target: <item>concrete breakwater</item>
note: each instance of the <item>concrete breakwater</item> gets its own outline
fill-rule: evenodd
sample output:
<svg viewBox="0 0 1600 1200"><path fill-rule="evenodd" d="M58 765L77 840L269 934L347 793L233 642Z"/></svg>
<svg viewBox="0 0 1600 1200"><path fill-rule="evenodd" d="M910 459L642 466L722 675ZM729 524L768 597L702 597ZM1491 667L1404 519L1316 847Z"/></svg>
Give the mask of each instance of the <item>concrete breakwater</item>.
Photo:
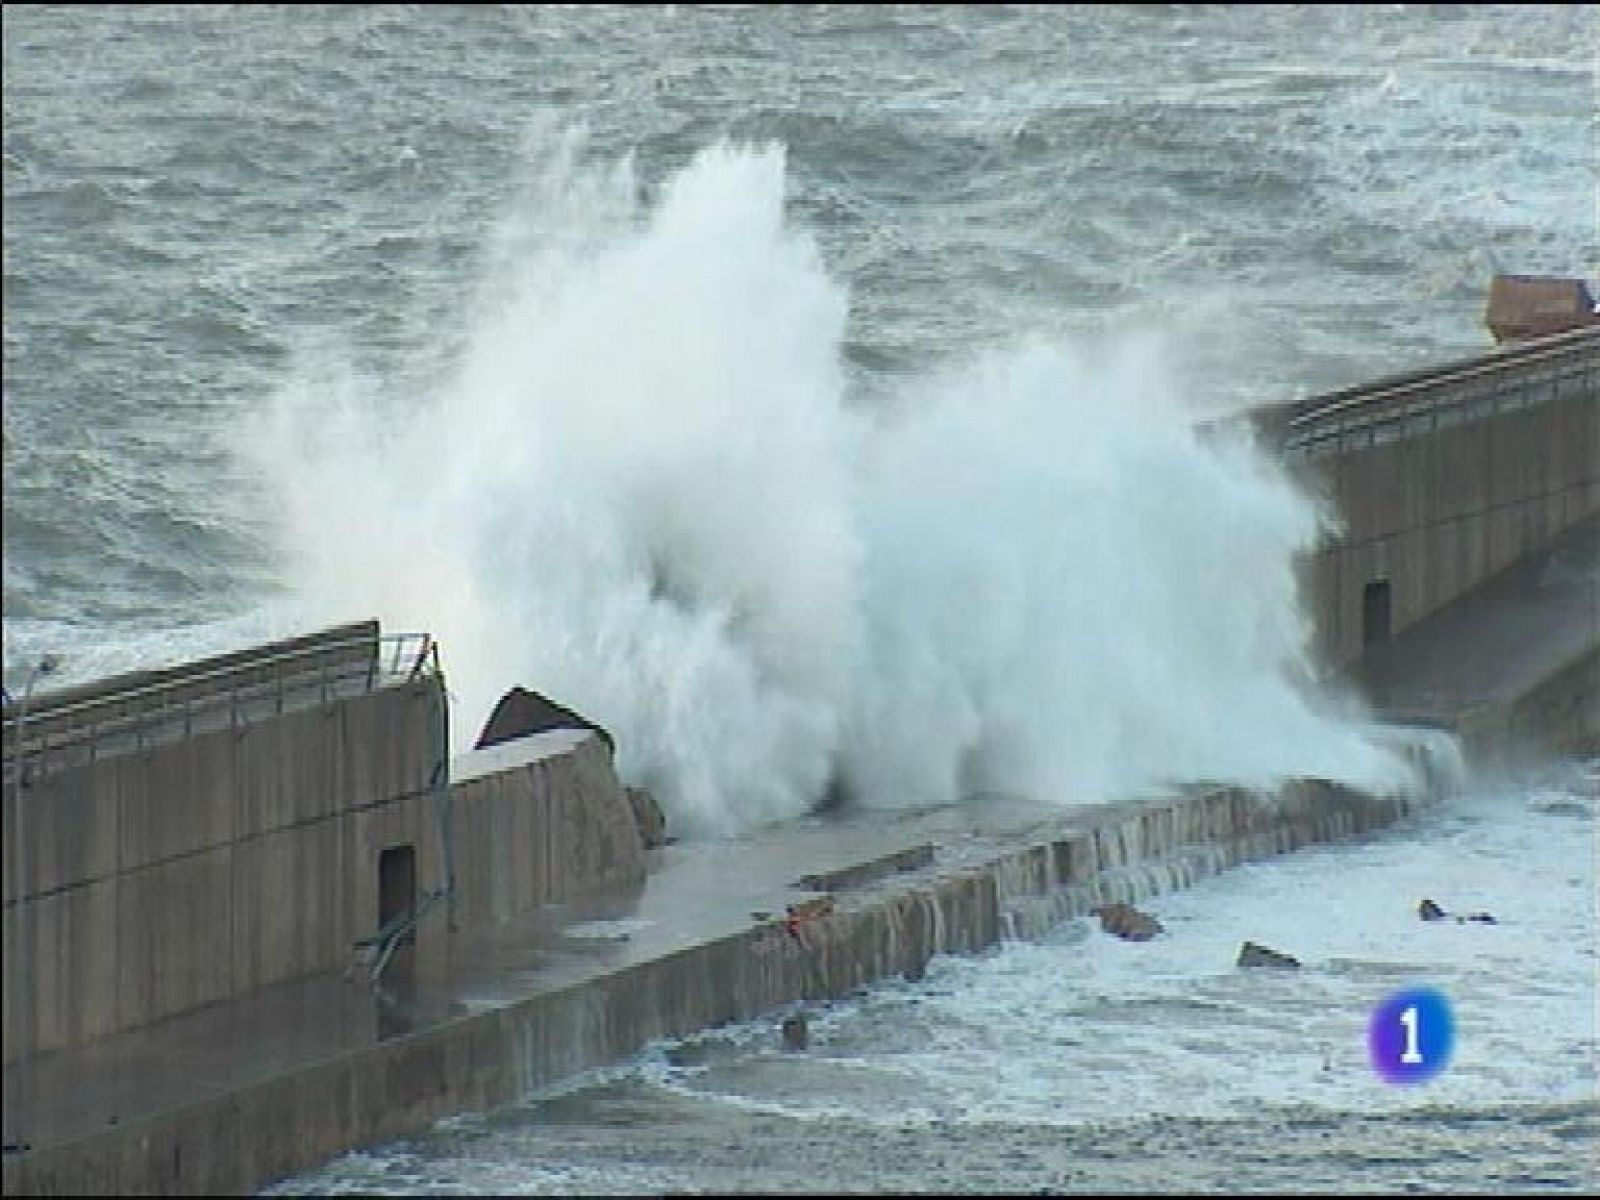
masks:
<svg viewBox="0 0 1600 1200"><path fill-rule="evenodd" d="M919 976L934 954L978 952L1008 936L1028 937L1107 900L1132 901L1185 884L1241 861L1360 833L1394 821L1427 800L1423 794L1370 796L1317 780L1300 780L1267 795L1234 788L1195 788L1116 806L1050 811L1003 800L923 813L814 820L729 842L664 846L640 895L567 913L592 919L542 931L509 923L498 935L536 953L537 970L503 970L438 991L386 1000L409 1008L411 1019L374 1035L371 1020L298 1056L276 1053L272 1019L235 1027L232 1038L256 1038L254 1068L228 1079L204 1046L189 1046L188 1058L213 1068L157 1104L155 1077L132 1081L146 1102L118 1117L81 1122L75 1132L4 1163L6 1193L223 1193L249 1191L356 1147L402 1136L454 1112L493 1107L582 1071L624 1059L650 1042L733 1022L779 1016L798 1002L821 1003L893 975ZM278 1023L313 1020L332 1030L376 999L364 989L336 979L286 985ZM791 930L781 918L787 908L826 895L832 904ZM96 1079L83 1077L73 1101L81 1111L94 1108Z"/></svg>
<svg viewBox="0 0 1600 1200"><path fill-rule="evenodd" d="M493 1107L584 1070L621 1061L649 1042L736 1021L779 1018L894 975L919 975L934 954L977 952L1007 937L1030 937L1101 904L1138 901L1248 859L1369 831L1401 817L1432 794L1366 796L1316 779L1290 782L1271 795L1207 785L1096 808L1051 809L992 795L936 812L834 812L728 841L659 846L662 814L617 779L603 734L554 728L450 758L438 649L422 634L383 637L370 622L5 707L4 916L5 1192L246 1192L349 1150L411 1133L450 1113ZM1454 732L1477 764L1600 751L1596 607L1600 337L1592 331L1257 416L1291 463L1328 496L1346 527L1302 572L1324 664L1354 683L1385 722ZM1446 738L1401 737L1438 779Z"/></svg>

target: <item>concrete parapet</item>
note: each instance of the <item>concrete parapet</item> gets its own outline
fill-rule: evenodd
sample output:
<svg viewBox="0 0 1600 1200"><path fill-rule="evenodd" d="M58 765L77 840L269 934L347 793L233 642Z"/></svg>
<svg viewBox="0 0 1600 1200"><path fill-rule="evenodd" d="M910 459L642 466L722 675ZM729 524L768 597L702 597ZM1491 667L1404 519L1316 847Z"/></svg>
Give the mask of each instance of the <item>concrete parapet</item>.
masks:
<svg viewBox="0 0 1600 1200"><path fill-rule="evenodd" d="M120 777L130 785L122 795L120 871L133 871L173 858L227 845L234 840L235 734L230 730L221 730L159 747L143 756L142 778L126 773ZM47 778L43 786L78 772L70 770Z"/></svg>
<svg viewBox="0 0 1600 1200"><path fill-rule="evenodd" d="M15 1023L12 1037L7 1037L7 1062L31 1041L21 1021L31 1015L38 1044L47 1047L81 1044L118 1030L123 1000L119 975L122 913L120 892L114 882L103 882L50 895L39 902L33 918L37 923L37 937L28 942L15 938L20 929L19 909L7 910L7 932L13 940L12 962L37 981L34 1006L30 1011L8 996L7 1017Z"/></svg>
<svg viewBox="0 0 1600 1200"><path fill-rule="evenodd" d="M449 751L441 690L420 679L415 683L386 688L340 702L328 714L329 721L343 724L335 726L342 756L339 793L342 809L358 809L386 803L395 797L426 792L436 765L442 769L448 761Z"/></svg>
<svg viewBox="0 0 1600 1200"><path fill-rule="evenodd" d="M341 774L344 760L339 747L344 732L331 724L338 719L337 705L318 705L310 709L289 712L275 719L242 726L235 734L233 796L237 837L246 838L326 818L353 805Z"/></svg>
<svg viewBox="0 0 1600 1200"><path fill-rule="evenodd" d="M456 918L463 927L501 922L542 905L564 903L599 893L636 889L645 880L646 848L632 804L613 770L608 744L597 734L582 730L553 730L471 752L458 758L452 769L451 803L456 845Z"/></svg>
<svg viewBox="0 0 1600 1200"><path fill-rule="evenodd" d="M277 829L239 842L233 847L230 864L231 946L231 991L240 992L330 967L348 955L353 930L371 930L376 923L358 924L347 908L347 895L353 890L346 866L345 821L326 819L299 827Z"/></svg>
<svg viewBox="0 0 1600 1200"><path fill-rule="evenodd" d="M377 929L378 855L390 842L415 843L421 879L431 884L444 876L432 798L422 795L447 748L439 736L442 683L427 675L413 681L255 720L51 770L19 787L14 775L5 789L5 1060L74 1046L287 978L343 966L353 940Z"/></svg>
<svg viewBox="0 0 1600 1200"><path fill-rule="evenodd" d="M1353 672L1353 679L1384 719L1454 729L1476 762L1562 753L1600 755L1600 695L1595 664L1600 651L1600 513L1567 528L1536 553L1528 553L1471 592L1438 609L1381 647L1374 647Z"/></svg>
<svg viewBox="0 0 1600 1200"><path fill-rule="evenodd" d="M818 891L832 891L864 886L900 872L915 870L928 866L933 860L933 845L925 843L840 870L804 875L798 882L798 886Z"/></svg>

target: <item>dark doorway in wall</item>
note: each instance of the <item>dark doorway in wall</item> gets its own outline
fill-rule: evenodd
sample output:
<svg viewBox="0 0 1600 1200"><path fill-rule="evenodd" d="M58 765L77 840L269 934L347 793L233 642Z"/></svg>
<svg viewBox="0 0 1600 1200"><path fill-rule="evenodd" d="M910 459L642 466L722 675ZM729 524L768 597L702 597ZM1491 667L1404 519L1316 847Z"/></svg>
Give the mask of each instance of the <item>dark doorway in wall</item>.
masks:
<svg viewBox="0 0 1600 1200"><path fill-rule="evenodd" d="M413 926L387 951L388 958L374 993L378 1038L384 1040L411 1032L413 1025L408 1004L414 988L415 930ZM414 911L417 901L416 857L414 844L403 844L384 849L380 854L378 869L380 930L402 921Z"/></svg>
<svg viewBox="0 0 1600 1200"><path fill-rule="evenodd" d="M1366 583L1363 594L1362 626L1363 632L1363 647L1368 647L1388 640L1391 632L1391 592L1390 583L1386 578Z"/></svg>
<svg viewBox="0 0 1600 1200"><path fill-rule="evenodd" d="M402 914L412 909L416 902L415 848L411 843L387 848L381 852L379 864L379 925L380 929ZM414 942L414 930L405 936L402 947Z"/></svg>

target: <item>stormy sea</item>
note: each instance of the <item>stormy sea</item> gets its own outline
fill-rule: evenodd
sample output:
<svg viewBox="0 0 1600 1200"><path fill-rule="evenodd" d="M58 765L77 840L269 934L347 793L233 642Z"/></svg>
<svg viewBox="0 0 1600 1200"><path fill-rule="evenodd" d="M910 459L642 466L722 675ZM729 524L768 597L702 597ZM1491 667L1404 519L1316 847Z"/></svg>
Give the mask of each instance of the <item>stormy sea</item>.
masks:
<svg viewBox="0 0 1600 1200"><path fill-rule="evenodd" d="M1396 767L1343 705L1318 694L1293 563L1330 531L1329 515L1246 437L1197 435L1202 421L1483 351L1486 286L1496 272L1579 276L1600 261L1596 184L1600 12L1589 6L7 6L3 20L4 684L16 695L54 654L53 687L369 617L439 638L456 745L467 745L506 687L533 686L611 729L623 779L650 787L680 838L723 838L807 813L834 786L862 807L967 803L988 790L1099 804L1160 778L1263 780L1299 772L1382 783ZM1170 936L1136 947L1079 922L850 997L814 1015L807 1054L786 1053L763 1021L651 1047L632 1061L276 1185L281 1193L522 1193L1064 1191L1575 1191L1600 1189L1596 913L1598 763L1567 763L1517 778L1483 779L1378 837L1245 867L1150 902ZM1417 984L1448 995L1457 1033L1450 1065L1425 1085L1387 1084L1367 1060L1366 1023L1383 997ZM1262 979L1233 969L1241 938L1292 946L1306 969ZM1419 923L1421 896L1497 923Z"/></svg>

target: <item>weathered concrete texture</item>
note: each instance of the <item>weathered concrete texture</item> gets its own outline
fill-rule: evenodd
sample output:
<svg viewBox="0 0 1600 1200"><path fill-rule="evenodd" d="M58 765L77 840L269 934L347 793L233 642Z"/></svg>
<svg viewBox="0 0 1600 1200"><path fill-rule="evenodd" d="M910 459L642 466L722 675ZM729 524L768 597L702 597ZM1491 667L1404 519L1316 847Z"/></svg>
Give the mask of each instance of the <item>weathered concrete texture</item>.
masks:
<svg viewBox="0 0 1600 1200"><path fill-rule="evenodd" d="M1525 407L1503 407L1474 420L1349 444L1338 454L1288 456L1303 481L1332 505L1345 524L1340 535L1301 564L1302 596L1316 626L1319 655L1332 668L1349 666L1365 652L1363 597L1367 584L1387 580L1390 591L1390 631L1397 634L1460 597L1521 559L1546 547L1565 530L1600 511L1600 393L1547 387L1530 391Z"/></svg>
<svg viewBox="0 0 1600 1200"><path fill-rule="evenodd" d="M69 1047L228 997L248 988L343 964L353 940L376 929L378 855L387 845L410 842L436 828L425 790L446 747L438 737L442 682L427 677L368 693L46 773L20 788L11 779L4 794L5 992L5 1062L27 1054ZM437 835L418 847L420 879L438 879L441 857Z"/></svg>
<svg viewBox="0 0 1600 1200"><path fill-rule="evenodd" d="M863 886L891 876L896 873L920 869L927 866L933 861L934 849L930 843L909 848L838 871L807 874L798 881L798 885L812 890L827 892L845 890Z"/></svg>
<svg viewBox="0 0 1600 1200"><path fill-rule="evenodd" d="M1401 632L1557 538L1565 529L1600 512L1600 329L1578 330L1309 400L1255 410L1247 416L1259 440L1282 457L1343 525L1338 535L1300 563L1301 592L1314 624L1317 658L1331 671L1343 670L1361 658L1370 636L1363 614L1368 585L1387 582L1389 632Z"/></svg>
<svg viewBox="0 0 1600 1200"><path fill-rule="evenodd" d="M919 976L934 954L982 950L1007 934L1029 934L1105 901L1134 901L1248 858L1360 832L1395 819L1417 800L1366 796L1307 780L1269 797L1231 789L1198 790L1080 811L980 805L919 814L860 814L806 822L732 842L665 846L638 902L609 914L630 916L631 937L595 942L557 928L539 933L511 923L480 935L475 958L459 957L452 971L390 996L322 977L256 993L247 999L40 1060L34 1075L31 1153L4 1162L6 1193L105 1191L171 1194L246 1192L351 1148L403 1135L455 1111L492 1106L589 1068L615 1062L653 1040L777 1012L797 999L834 998L891 975ZM752 911L778 912L812 894L795 887L805 868L862 885L835 895L832 909L791 934L780 920L755 921ZM848 870L910 850L912 863L928 845L933 861L872 879Z"/></svg>
<svg viewBox="0 0 1600 1200"><path fill-rule="evenodd" d="M1600 755L1600 689L1596 678L1600 644L1600 516L1592 516L1569 528L1543 552L1527 557L1469 595L1444 608L1385 645L1372 648L1351 676L1380 713L1389 719L1451 728L1461 736L1469 754L1485 766L1489 761L1546 755L1551 751Z"/></svg>
<svg viewBox="0 0 1600 1200"><path fill-rule="evenodd" d="M1455 727L1472 755L1489 766L1514 769L1525 762L1539 762L1553 754L1584 758L1600 757L1600 643L1544 679L1509 705L1482 709L1456 722Z"/></svg>
<svg viewBox="0 0 1600 1200"><path fill-rule="evenodd" d="M609 742L585 729L558 729L464 754L453 762L451 791L456 870L456 920L464 926L503 922L539 906L578 900L595 893L616 893L641 886L646 872L646 850L633 805L613 772Z"/></svg>

